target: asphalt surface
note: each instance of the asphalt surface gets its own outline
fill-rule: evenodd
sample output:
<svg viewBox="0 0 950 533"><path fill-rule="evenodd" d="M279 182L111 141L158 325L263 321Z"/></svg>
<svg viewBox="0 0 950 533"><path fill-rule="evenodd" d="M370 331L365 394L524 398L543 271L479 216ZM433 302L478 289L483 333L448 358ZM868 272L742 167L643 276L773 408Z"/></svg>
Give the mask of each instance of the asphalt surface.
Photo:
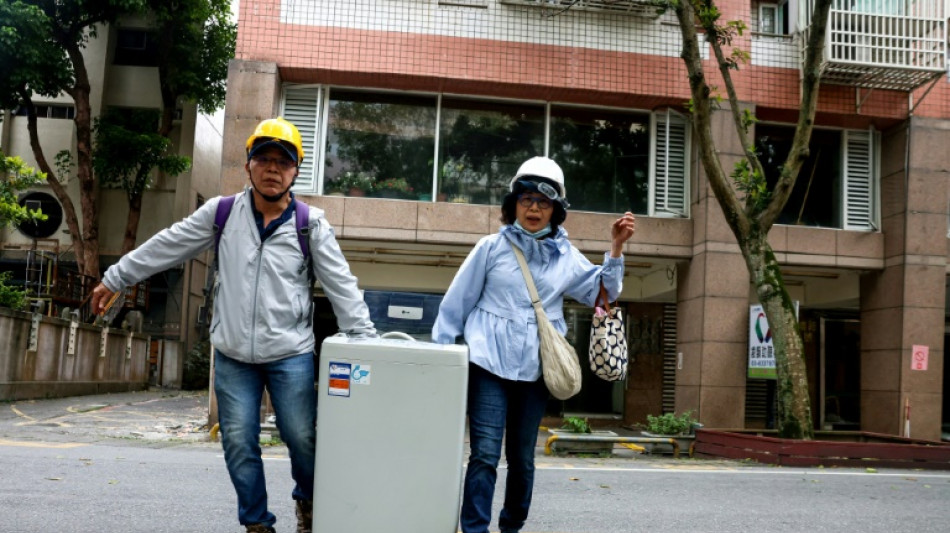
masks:
<svg viewBox="0 0 950 533"><path fill-rule="evenodd" d="M211 443L207 423L209 402L207 392L191 392L151 390L147 391L52 399L5 402L0 405L0 438L28 441L88 443L121 440L161 443Z"/></svg>
<svg viewBox="0 0 950 533"><path fill-rule="evenodd" d="M234 495L223 462L220 443L211 441L207 424L208 394L157 391L0 403L0 533L94 532L111 531L154 533L169 532L222 533L243 531L236 521ZM683 531L780 533L815 532L947 532L950 516L950 472L887 469L783 468L741 461L694 459L642 454L616 445L611 456L544 455L545 432L538 439L534 498L525 533L679 533ZM294 531L289 464L284 446L274 445L263 448L271 510L278 516L277 530L282 533ZM501 465L493 509L496 519L504 493L505 465Z"/></svg>

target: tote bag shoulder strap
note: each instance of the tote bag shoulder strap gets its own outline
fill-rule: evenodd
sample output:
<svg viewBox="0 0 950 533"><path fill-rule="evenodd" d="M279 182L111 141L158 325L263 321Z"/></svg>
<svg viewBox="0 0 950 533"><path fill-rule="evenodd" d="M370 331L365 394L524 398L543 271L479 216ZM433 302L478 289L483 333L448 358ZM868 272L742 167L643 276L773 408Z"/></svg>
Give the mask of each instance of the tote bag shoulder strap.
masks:
<svg viewBox="0 0 950 533"><path fill-rule="evenodd" d="M609 315L611 308L608 297L606 289L602 282L601 282L598 296L595 300L595 307L602 306L606 311Z"/></svg>
<svg viewBox="0 0 950 533"><path fill-rule="evenodd" d="M541 305L539 296L527 263L523 253L519 248L509 241L511 247L519 264L526 282L528 290L532 300L532 304L537 312ZM543 312L543 306L540 311Z"/></svg>

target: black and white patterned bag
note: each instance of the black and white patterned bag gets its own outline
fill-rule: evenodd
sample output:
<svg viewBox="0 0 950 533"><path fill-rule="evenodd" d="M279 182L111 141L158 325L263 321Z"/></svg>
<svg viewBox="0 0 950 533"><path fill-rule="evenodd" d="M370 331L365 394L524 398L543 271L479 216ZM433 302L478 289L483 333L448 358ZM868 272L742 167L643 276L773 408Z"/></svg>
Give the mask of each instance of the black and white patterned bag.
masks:
<svg viewBox="0 0 950 533"><path fill-rule="evenodd" d="M620 381L625 379L627 374L628 360L625 330L621 308L609 306L605 288L601 285L600 292L595 306L602 305L606 313L602 315L595 314L592 319L589 350L590 368L595 375L607 381Z"/></svg>

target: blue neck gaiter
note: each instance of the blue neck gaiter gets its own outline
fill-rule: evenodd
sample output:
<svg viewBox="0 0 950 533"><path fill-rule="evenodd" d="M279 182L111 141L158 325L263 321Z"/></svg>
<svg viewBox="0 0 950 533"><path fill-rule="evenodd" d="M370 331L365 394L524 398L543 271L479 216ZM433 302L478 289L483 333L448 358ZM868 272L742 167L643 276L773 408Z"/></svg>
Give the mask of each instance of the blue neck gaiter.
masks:
<svg viewBox="0 0 950 533"><path fill-rule="evenodd" d="M516 228L523 233L531 237L536 239L540 239L550 234L552 230L550 224L547 225L539 231L532 233L523 228L519 221L516 220L513 225Z"/></svg>

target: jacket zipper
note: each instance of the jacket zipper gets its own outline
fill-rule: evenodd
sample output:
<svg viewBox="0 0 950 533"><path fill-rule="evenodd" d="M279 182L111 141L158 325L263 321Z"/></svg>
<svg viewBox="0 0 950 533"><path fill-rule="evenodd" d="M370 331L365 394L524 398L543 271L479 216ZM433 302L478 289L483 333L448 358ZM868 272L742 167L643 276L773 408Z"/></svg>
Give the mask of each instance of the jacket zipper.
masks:
<svg viewBox="0 0 950 533"><path fill-rule="evenodd" d="M258 248L257 263L257 269L255 277L255 282L253 302L252 317L251 357L252 362L257 362L258 358L256 351L256 344L258 313L258 308L257 301L258 301L261 272L263 249L264 244L262 241Z"/></svg>

